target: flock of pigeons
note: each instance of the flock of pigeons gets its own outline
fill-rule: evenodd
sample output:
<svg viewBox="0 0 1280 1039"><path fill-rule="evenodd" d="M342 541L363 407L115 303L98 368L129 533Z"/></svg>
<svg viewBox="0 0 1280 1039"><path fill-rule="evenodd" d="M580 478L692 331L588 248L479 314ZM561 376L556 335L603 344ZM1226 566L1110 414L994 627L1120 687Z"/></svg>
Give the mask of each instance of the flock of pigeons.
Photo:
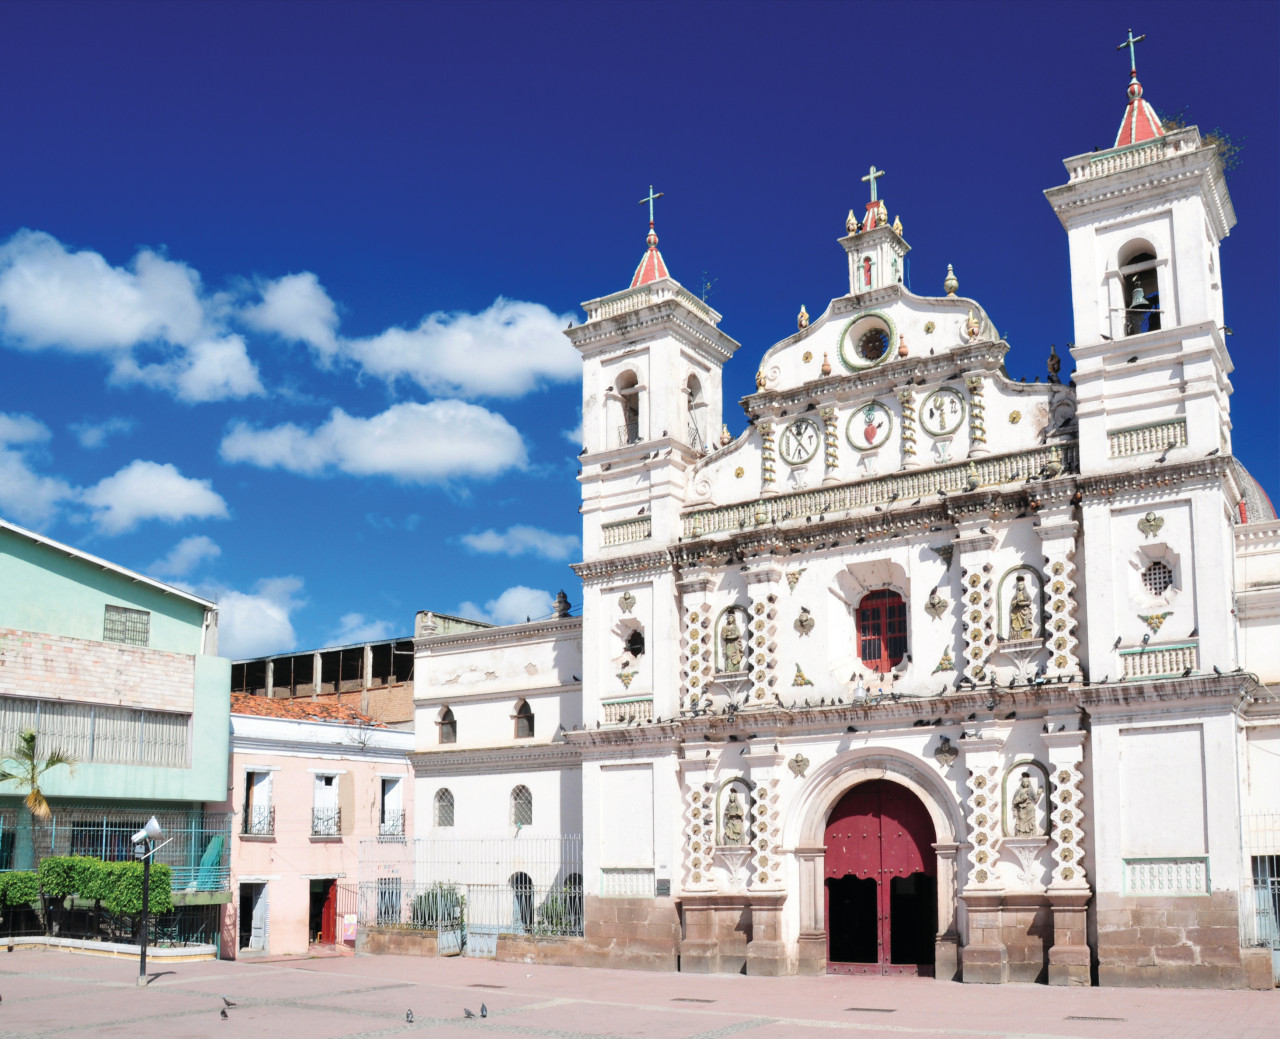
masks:
<svg viewBox="0 0 1280 1039"><path fill-rule="evenodd" d="M487 1006L482 1002L478 1014L469 1009L464 1007L463 1014L465 1019L488 1018ZM229 1019L228 1009L239 1005L224 995L221 998L224 1005L219 1012L221 1019L225 1020ZM411 1008L405 1011L405 1023L412 1025L414 1021L414 1014Z"/></svg>

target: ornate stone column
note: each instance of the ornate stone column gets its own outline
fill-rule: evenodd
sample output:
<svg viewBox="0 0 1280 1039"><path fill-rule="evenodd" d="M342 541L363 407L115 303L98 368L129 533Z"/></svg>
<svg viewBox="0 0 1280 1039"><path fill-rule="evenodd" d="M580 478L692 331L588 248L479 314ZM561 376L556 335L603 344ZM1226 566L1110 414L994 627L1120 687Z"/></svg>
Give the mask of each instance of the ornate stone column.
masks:
<svg viewBox="0 0 1280 1039"><path fill-rule="evenodd" d="M916 431L916 411L914 391L910 388L904 388L899 390L897 395L900 403L902 416L902 430L901 434L903 459L904 468L910 469L918 467L920 463L917 458Z"/></svg>
<svg viewBox="0 0 1280 1039"><path fill-rule="evenodd" d="M989 515L982 515L957 521L958 537L954 543L954 551L959 554L961 587L959 604L965 642L963 663L956 666L978 686L989 681L988 664L996 638L991 554L997 541L993 535L979 533L979 527L991 521Z"/></svg>
<svg viewBox="0 0 1280 1039"><path fill-rule="evenodd" d="M1042 738L1048 748L1052 791L1050 834L1052 838L1055 864L1047 891L1052 909L1054 925L1054 943L1049 952L1049 985L1089 985L1091 981L1091 954L1088 946L1086 912L1092 893L1083 864L1083 799L1081 795L1085 733L1080 727L1078 712L1063 715L1050 715L1046 721L1050 729ZM1066 729L1060 732L1055 730L1064 725Z"/></svg>
<svg viewBox="0 0 1280 1039"><path fill-rule="evenodd" d="M987 446L985 423L984 379L982 375L966 376L966 385L970 392L969 413L970 448L969 452L970 456L980 456L989 454Z"/></svg>
<svg viewBox="0 0 1280 1039"><path fill-rule="evenodd" d="M681 710L690 709L699 704L707 682L714 674L715 662L711 608L707 597L714 583L714 572L710 566L699 564L685 569L677 583L683 607L681 673L684 688L680 703Z"/></svg>
<svg viewBox="0 0 1280 1039"><path fill-rule="evenodd" d="M824 469L823 484L829 484L838 483L839 440L836 411L835 407L823 407L820 412L824 427Z"/></svg>
<svg viewBox="0 0 1280 1039"><path fill-rule="evenodd" d="M1070 487L1055 488L1061 500L1050 503L1042 495L1040 512L1035 527L1041 541L1044 560L1043 586L1045 593L1044 625L1045 645L1050 652L1047 668L1048 678L1073 677L1080 674L1076 620L1076 567L1074 561L1079 524L1072 518L1072 507L1069 500Z"/></svg>
<svg viewBox="0 0 1280 1039"><path fill-rule="evenodd" d="M775 426L772 421L764 421L757 424L762 438L761 467L761 476L762 494L767 495L778 493L775 486L776 476L776 455Z"/></svg>
<svg viewBox="0 0 1280 1039"><path fill-rule="evenodd" d="M994 868L1001 831L1000 777L1003 743L1009 733L1005 732L986 733L960 743L969 775L967 810L969 868L963 896L968 912L969 940L961 953L961 973L963 982L1006 983L1009 976L1008 952L1003 939L1003 891Z"/></svg>
<svg viewBox="0 0 1280 1039"><path fill-rule="evenodd" d="M759 705L765 700L768 688L776 682L776 666L778 605L784 573L781 565L773 555L764 555L746 560L746 567L743 577L750 595L749 612L750 621L749 654L751 682L750 705Z"/></svg>

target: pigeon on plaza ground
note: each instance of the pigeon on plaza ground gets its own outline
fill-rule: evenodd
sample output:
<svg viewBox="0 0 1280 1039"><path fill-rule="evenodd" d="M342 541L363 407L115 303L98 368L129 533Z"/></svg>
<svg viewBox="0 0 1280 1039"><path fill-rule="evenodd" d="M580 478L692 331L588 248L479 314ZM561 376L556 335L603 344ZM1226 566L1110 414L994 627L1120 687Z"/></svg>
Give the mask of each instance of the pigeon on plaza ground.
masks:
<svg viewBox="0 0 1280 1039"><path fill-rule="evenodd" d="M225 1020L228 1019L229 1016L225 1007L220 1009L220 1017Z"/></svg>
<svg viewBox="0 0 1280 1039"><path fill-rule="evenodd" d="M414 1021L414 1017L412 1009L407 1009L405 1015L405 1019L407 1024L412 1024Z"/></svg>
<svg viewBox="0 0 1280 1039"><path fill-rule="evenodd" d="M464 1018L468 1019L472 1019L476 1017L473 1011L468 1008L464 1008Z"/></svg>
<svg viewBox="0 0 1280 1039"><path fill-rule="evenodd" d="M487 1018L488 1013L486 1005L482 1002L480 1010L480 1018Z"/></svg>
<svg viewBox="0 0 1280 1039"><path fill-rule="evenodd" d="M237 1005L237 1004L224 995L221 997L223 1002L226 1007L233 1007Z"/></svg>
<svg viewBox="0 0 1280 1039"><path fill-rule="evenodd" d="M11 953L13 952L15 948L14 944L9 944L7 947L7 951Z"/></svg>

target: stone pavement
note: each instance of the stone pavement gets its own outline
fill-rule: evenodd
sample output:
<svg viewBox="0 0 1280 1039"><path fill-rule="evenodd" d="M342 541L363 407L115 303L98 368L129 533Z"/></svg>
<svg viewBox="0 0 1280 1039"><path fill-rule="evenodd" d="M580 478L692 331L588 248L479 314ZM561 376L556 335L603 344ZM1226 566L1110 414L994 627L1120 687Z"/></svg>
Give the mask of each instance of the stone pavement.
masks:
<svg viewBox="0 0 1280 1039"><path fill-rule="evenodd" d="M194 1037L269 1036L273 1039L358 1039L420 1035L450 1039L527 1036L543 1039L711 1039L795 1039L799 1036L911 1039L915 1037L1137 1039L1141 1037L1273 1037L1280 1034L1280 992L1047 988L1032 985L970 986L915 978L705 976L527 965L458 958L348 957L264 963L204 962L160 965L148 989L135 988L137 963L57 952L21 951L0 957L0 1039L53 1036ZM488 1005L488 1019L463 1020L463 1007L478 1011L482 1002ZM238 1003L224 1022L219 1016L222 993ZM414 1010L414 1025L405 1024L405 1009Z"/></svg>

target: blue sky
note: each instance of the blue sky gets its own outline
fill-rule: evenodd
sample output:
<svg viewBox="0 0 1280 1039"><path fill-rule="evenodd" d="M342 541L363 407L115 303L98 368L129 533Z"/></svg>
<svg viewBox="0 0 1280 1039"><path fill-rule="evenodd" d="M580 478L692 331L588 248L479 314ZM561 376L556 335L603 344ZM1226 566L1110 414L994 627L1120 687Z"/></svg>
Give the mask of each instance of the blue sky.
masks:
<svg viewBox="0 0 1280 1039"><path fill-rule="evenodd" d="M544 612L560 586L576 601L579 393L577 356L559 334L584 300L625 288L644 248L645 212L635 201L656 185L661 247L672 274L724 313L722 328L744 345L726 373L726 413L736 434L760 354L791 331L801 302L815 315L844 290L843 215L867 197L860 177L872 163L888 171L879 188L912 247L907 274L914 292L940 294L947 263L1008 339L1011 374L1043 378L1049 344L1072 340L1065 234L1040 192L1065 181L1062 158L1111 144L1124 108L1128 56L1114 49L1133 25L1145 97L1158 109L1243 140L1242 164L1227 179L1239 220L1221 254L1234 373L1235 451L1274 497L1277 491L1276 400L1280 360L1275 331L1279 7L1263 3L1116 5L1103 3L649 4L11 3L0 10L0 185L0 516L221 600L223 652L241 656L408 633L416 609L462 612L508 622Z"/></svg>

